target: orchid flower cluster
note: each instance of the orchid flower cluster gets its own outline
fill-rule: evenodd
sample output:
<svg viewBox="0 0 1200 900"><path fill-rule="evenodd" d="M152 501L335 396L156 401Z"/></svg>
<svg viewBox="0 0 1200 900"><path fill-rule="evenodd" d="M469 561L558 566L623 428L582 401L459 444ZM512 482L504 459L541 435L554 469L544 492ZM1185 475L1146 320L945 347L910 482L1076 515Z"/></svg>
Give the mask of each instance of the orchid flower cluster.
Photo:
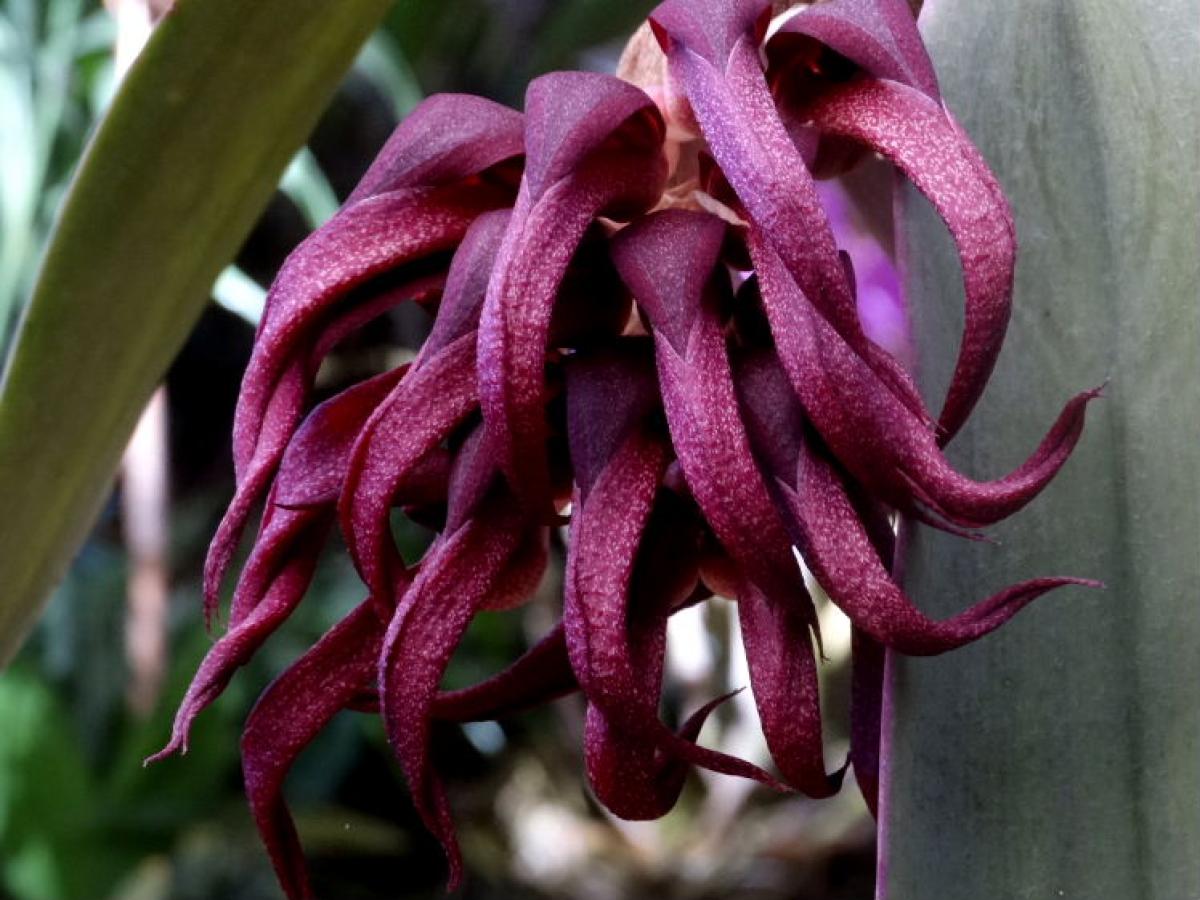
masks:
<svg viewBox="0 0 1200 900"><path fill-rule="evenodd" d="M271 289L237 409L234 444L238 489L211 547L204 586L210 615L244 527L264 501L262 524L233 596L227 633L211 648L182 703L166 753L186 748L191 722L302 599L333 527L340 527L367 598L268 688L247 721L242 747L249 804L288 896L310 896L301 848L281 791L288 767L336 713L346 709L379 711L422 819L447 849L453 883L462 869L447 797L430 755L431 723L493 719L578 690L586 700L585 769L595 797L619 817L654 818L670 810L694 766L821 798L837 791L844 770L825 770L817 678L818 618L795 552L853 625L852 766L869 806L876 805L884 651L936 655L987 634L1044 592L1079 579L1043 578L1013 586L944 622L926 618L891 578L895 513L966 536L1017 511L1045 488L1073 450L1093 390L1071 399L1034 453L1007 477L980 483L953 469L941 450L969 416L997 359L1009 315L1016 244L1011 213L996 179L941 100L934 72L904 0L828 0L772 19L770 0L666 0L630 45L626 79L581 72L551 73L530 84L523 114L478 97L432 96L397 129L340 212L292 253ZM949 391L935 419L904 366L863 332L851 259L838 246L815 185L874 153L892 164L941 214L962 258L965 327ZM696 743L718 697L673 730L659 718L667 624L673 613L717 595L735 601L753 690L774 772ZM441 676L474 615L520 605L543 579L552 531L568 528L562 622L505 670L475 687L441 692ZM317 367L342 338L404 301L435 312L431 333L414 359L310 408ZM395 509L437 532L422 560L404 564L389 523Z"/></svg>

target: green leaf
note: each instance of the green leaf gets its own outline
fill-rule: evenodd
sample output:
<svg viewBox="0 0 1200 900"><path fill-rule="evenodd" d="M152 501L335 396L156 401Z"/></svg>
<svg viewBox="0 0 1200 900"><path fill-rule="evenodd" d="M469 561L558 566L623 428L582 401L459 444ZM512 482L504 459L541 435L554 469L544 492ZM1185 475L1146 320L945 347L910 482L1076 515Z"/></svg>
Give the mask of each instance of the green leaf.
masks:
<svg viewBox="0 0 1200 900"><path fill-rule="evenodd" d="M973 545L920 530L910 553L908 587L930 612L945 615L1006 582L1049 573L1102 578L1108 591L1058 591L978 645L932 660L897 660L886 870L889 900L1076 897L1097 900L1200 897L1200 551L1200 255L1197 251L1200 193L1196 82L1200 52L1191 0L998 4L984 0L928 2L921 21L948 100L995 169L1013 202L1021 248L1013 322L1000 366L970 429L951 445L954 460L974 476L1000 475L1030 450L1067 395L1112 376L1106 399L1095 404L1076 456L1041 498L995 531L1001 546ZM916 333L930 397L946 382L961 327L959 274L947 241L928 209L912 202L908 233Z"/></svg>
<svg viewBox="0 0 1200 900"><path fill-rule="evenodd" d="M86 153L55 230L0 393L0 566L5 579L0 601L0 663L10 658L93 520L137 416L203 306L215 277L228 263L361 45L387 11L389 0L343 0L335 5L319 0L180 0L136 62Z"/></svg>

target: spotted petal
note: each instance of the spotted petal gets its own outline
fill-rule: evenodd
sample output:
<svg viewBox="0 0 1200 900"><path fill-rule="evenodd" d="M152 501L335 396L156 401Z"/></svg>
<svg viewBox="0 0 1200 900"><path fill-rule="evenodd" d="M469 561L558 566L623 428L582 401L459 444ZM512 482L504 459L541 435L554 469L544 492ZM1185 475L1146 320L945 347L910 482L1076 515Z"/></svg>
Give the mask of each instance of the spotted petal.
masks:
<svg viewBox="0 0 1200 900"><path fill-rule="evenodd" d="M1067 460L1081 433L1086 405L1099 391L1084 392L1070 401L1035 452L1008 476L989 482L973 481L952 468L942 453L933 434L907 409L809 303L766 238L751 228L750 247L780 360L807 415L840 463L891 505L907 510L923 507L959 526L974 527L999 521L1031 501L1049 482Z"/></svg>
<svg viewBox="0 0 1200 900"><path fill-rule="evenodd" d="M454 889L461 876L461 860L445 790L431 768L428 745L432 710L441 677L470 620L502 576L521 539L524 522L507 492L497 487L470 520L452 534L443 534L430 550L411 586L403 593L387 631L379 662L381 709L390 742L406 774L417 811L445 848L450 867L450 889Z"/></svg>
<svg viewBox="0 0 1200 900"><path fill-rule="evenodd" d="M258 700L247 721L241 743L243 773L251 812L288 900L312 900L313 896L301 845L282 791L285 778L298 756L338 713L351 704L373 677L384 627L369 604L359 606L271 684Z"/></svg>
<svg viewBox="0 0 1200 900"><path fill-rule="evenodd" d="M590 703L584 740L590 781L598 798L616 814L626 818L655 818L671 809L681 789L687 763L776 784L767 774L744 761L702 748L667 728L658 718L667 618L692 595L697 582L700 532L695 521L687 516L681 501L659 488L668 460L663 435L656 434L646 418L654 408L650 348L635 340L633 352L622 355L604 354L572 362L568 377L568 414L571 425L571 451L579 482L574 499L565 584L564 621L572 665Z"/></svg>
<svg viewBox="0 0 1200 900"><path fill-rule="evenodd" d="M874 77L902 83L918 90L936 101L941 100L934 69L916 26L916 21L904 0L830 0L809 6L787 20L767 44L767 54L774 66L786 61L787 56L796 53L795 38L812 38L849 60Z"/></svg>
<svg viewBox="0 0 1200 900"><path fill-rule="evenodd" d="M861 79L822 93L810 104L794 112L822 132L854 140L892 162L924 194L945 221L956 244L962 264L966 301L963 342L940 417L942 444L958 431L983 391L1000 351L1010 314L1016 253L1016 239L1011 211L997 183L967 139L947 117L942 106L917 91L895 82Z"/></svg>
<svg viewBox="0 0 1200 900"><path fill-rule="evenodd" d="M526 142L528 149L526 174L485 301L479 337L480 390L484 419L506 474L525 501L548 520L554 518L547 472L544 366L555 302L573 255L596 216L625 217L642 211L657 201L667 171L661 149L664 127L656 107L640 90L608 76L584 73L561 73L534 80L527 94Z"/></svg>

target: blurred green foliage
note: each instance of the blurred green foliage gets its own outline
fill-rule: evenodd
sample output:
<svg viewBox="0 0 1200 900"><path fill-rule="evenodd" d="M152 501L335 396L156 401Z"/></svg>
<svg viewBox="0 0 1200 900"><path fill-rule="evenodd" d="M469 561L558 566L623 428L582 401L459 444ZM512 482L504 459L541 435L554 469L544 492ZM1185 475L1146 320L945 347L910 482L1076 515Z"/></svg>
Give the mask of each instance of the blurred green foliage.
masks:
<svg viewBox="0 0 1200 900"><path fill-rule="evenodd" d="M32 285L36 262L68 179L81 152L91 126L108 99L112 81L112 47L114 23L95 0L1 0L0 5L0 169L0 355L6 346L17 314Z"/></svg>

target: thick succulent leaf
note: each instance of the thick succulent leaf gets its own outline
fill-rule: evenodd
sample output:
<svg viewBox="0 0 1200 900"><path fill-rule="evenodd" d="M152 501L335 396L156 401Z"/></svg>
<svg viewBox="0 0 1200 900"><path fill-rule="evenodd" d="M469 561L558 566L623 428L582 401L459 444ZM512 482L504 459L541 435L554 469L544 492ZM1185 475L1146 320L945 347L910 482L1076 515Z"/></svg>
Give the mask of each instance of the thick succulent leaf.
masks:
<svg viewBox="0 0 1200 900"><path fill-rule="evenodd" d="M1038 571L1067 571L1105 580L1107 593L1070 591L1030 609L992 637L935 660L896 659L890 784L882 815L889 832L884 895L892 899L1069 896L1114 900L1200 896L1200 612L1197 605L1200 462L1200 256L1197 252L1200 188L1192 163L1200 156L1195 74L1200 68L1194 2L1065 2L1046 7L960 0L927 4L922 24L947 97L1010 196L1021 246L1012 323L990 386L950 454L970 471L995 472L1010 466L1063 395L1081 384L1112 376L1107 399L1096 406L1075 455L1040 499L996 530L1002 551L916 532L906 585L933 616L951 612L964 591L981 591ZM952 249L933 213L909 194L908 244L915 329L929 397L945 389L961 324L959 277Z"/></svg>
<svg viewBox="0 0 1200 900"><path fill-rule="evenodd" d="M5 378L0 406L0 568L6 579L0 608L0 660L9 658L92 522L140 410L188 332L216 276L226 266L360 45L389 7L387 0L348 0L332 14L328 4L311 0L269 0L248 5L237 0L181 0L167 16L130 72L87 153L63 209Z"/></svg>

